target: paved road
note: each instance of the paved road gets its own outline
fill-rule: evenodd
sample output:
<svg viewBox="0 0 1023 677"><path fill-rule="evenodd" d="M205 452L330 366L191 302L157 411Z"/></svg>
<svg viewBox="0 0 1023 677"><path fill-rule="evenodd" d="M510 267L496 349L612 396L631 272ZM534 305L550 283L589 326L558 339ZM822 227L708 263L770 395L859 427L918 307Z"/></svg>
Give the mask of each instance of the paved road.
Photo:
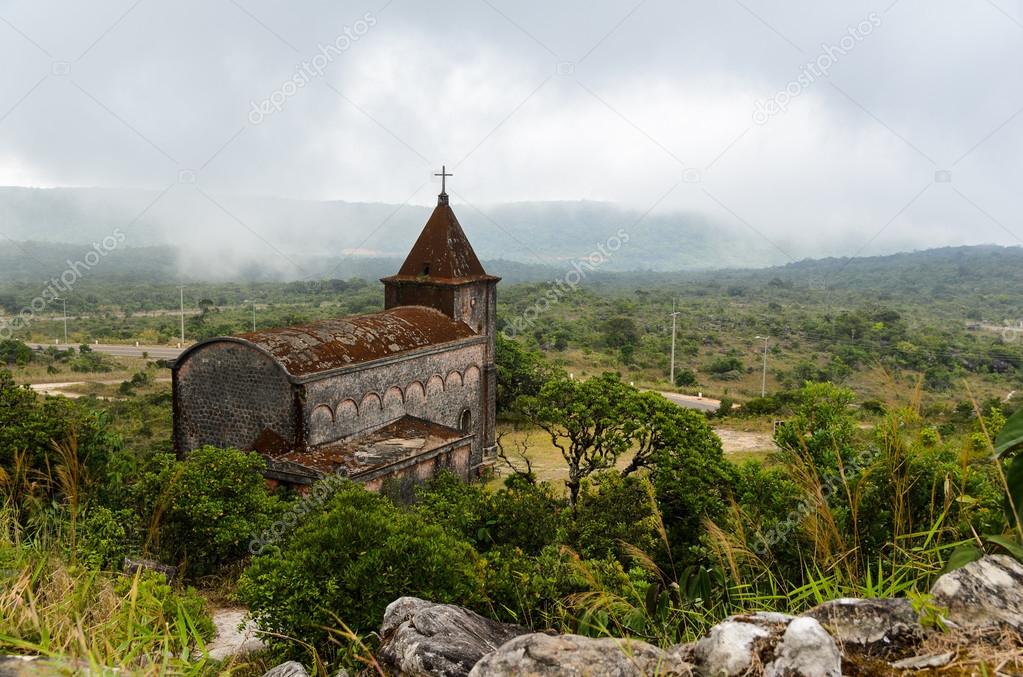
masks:
<svg viewBox="0 0 1023 677"><path fill-rule="evenodd" d="M117 356L142 357L145 352L150 359L176 359L184 350L167 346L145 346L98 344L89 344L94 351ZM716 411L721 403L717 400L708 398L700 398L667 391L657 391L662 395L679 406L704 411ZM50 344L27 344L33 348L43 348L50 347Z"/></svg>
<svg viewBox="0 0 1023 677"><path fill-rule="evenodd" d="M666 391L657 391L663 396L678 405L682 407L707 411L716 411L721 403L717 400L706 398L699 398Z"/></svg>
<svg viewBox="0 0 1023 677"><path fill-rule="evenodd" d="M176 359L184 350L167 346L146 346L122 345L90 344L91 348L97 352L118 356L142 358L145 352L150 359ZM27 344L33 348L42 348L55 347L51 344ZM54 346L60 348L65 346Z"/></svg>

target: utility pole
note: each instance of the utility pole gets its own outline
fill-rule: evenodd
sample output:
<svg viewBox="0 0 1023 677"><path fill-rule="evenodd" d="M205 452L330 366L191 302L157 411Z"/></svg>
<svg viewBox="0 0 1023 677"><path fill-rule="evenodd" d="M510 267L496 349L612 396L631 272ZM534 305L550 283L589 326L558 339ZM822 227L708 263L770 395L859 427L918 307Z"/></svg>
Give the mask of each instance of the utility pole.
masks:
<svg viewBox="0 0 1023 677"><path fill-rule="evenodd" d="M673 304L671 316L672 320L672 334L671 345L670 368L670 383L672 388L676 387L675 376L675 355L676 333L676 320L679 313L676 309L676 301L673 297Z"/></svg>
<svg viewBox="0 0 1023 677"><path fill-rule="evenodd" d="M255 300L251 300L245 299L247 300L243 300L243 304L250 303L252 304L252 331L255 332L256 330L256 304Z"/></svg>
<svg viewBox="0 0 1023 677"><path fill-rule="evenodd" d="M64 340L64 344L67 345L68 343L68 321L66 303L66 298L62 297L55 297L54 300L58 300L62 301L63 307Z"/></svg>
<svg viewBox="0 0 1023 677"><path fill-rule="evenodd" d="M184 328L185 324L184 317L183 292L184 287L179 285L180 299L180 342L183 347L185 340L185 332Z"/></svg>
<svg viewBox="0 0 1023 677"><path fill-rule="evenodd" d="M767 372L768 346L769 336L761 336L759 335L754 338L764 340L763 362L761 398L766 397L766 378Z"/></svg>

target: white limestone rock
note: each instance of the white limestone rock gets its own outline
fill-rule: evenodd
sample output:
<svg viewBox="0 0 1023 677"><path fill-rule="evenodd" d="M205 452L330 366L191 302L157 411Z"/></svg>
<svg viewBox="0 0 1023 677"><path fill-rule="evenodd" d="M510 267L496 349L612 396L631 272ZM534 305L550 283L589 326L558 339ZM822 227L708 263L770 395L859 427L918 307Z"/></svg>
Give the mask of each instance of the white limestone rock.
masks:
<svg viewBox="0 0 1023 677"><path fill-rule="evenodd" d="M651 674L660 677L687 677L695 673L693 666L672 653L638 640L607 638L594 639L575 635L552 635L533 633L514 638L492 653L483 657L469 673L471 677L512 676L549 677L599 676L606 677L644 677Z"/></svg>
<svg viewBox="0 0 1023 677"><path fill-rule="evenodd" d="M989 555L942 576L935 583L931 591L933 602L937 605L948 609L948 620L964 631L985 631L1005 627L1023 633L1023 565L1011 557L1000 555Z"/></svg>
<svg viewBox="0 0 1023 677"><path fill-rule="evenodd" d="M382 643L377 657L380 663L399 677L465 677L481 658L515 637L528 633L528 629L487 619L473 612L453 605L437 604L413 597L402 597L390 604L386 609L381 630Z"/></svg>
<svg viewBox="0 0 1023 677"><path fill-rule="evenodd" d="M750 615L732 617L713 627L707 636L697 642L694 652L698 673L704 677L737 677L746 673L762 662L762 658L782 637L792 618L783 614L759 613Z"/></svg>
<svg viewBox="0 0 1023 677"><path fill-rule="evenodd" d="M258 634L258 630L254 621L248 617L246 609L232 608L216 609L212 614L212 619L217 632L214 637L206 646L207 656L214 660L223 661L235 656L240 656L264 649L265 644Z"/></svg>
<svg viewBox="0 0 1023 677"><path fill-rule="evenodd" d="M842 657L834 640L815 619L808 617L798 617L790 622L775 650L775 659L764 669L764 677L840 677L842 673Z"/></svg>
<svg viewBox="0 0 1023 677"><path fill-rule="evenodd" d="M310 677L305 668L300 663L293 661L289 661L275 667L264 673L263 677Z"/></svg>

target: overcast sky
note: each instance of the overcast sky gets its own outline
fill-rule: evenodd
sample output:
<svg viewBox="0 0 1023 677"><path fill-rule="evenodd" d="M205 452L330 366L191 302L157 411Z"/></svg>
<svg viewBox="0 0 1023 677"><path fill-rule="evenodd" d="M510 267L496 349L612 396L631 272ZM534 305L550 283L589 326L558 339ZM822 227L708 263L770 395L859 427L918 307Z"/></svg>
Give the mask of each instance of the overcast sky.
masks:
<svg viewBox="0 0 1023 677"><path fill-rule="evenodd" d="M796 259L829 238L850 242L849 254L958 243L1020 244L1023 173L1023 2L1017 0L806 2L747 0L626 2L499 0L310 2L257 0L124 0L105 2L0 1L0 185L144 187L159 190L192 182L208 193L429 204L438 190L429 175L447 162L452 200L480 204L521 200L606 200L645 210L691 209L741 225L751 236L778 241Z"/></svg>

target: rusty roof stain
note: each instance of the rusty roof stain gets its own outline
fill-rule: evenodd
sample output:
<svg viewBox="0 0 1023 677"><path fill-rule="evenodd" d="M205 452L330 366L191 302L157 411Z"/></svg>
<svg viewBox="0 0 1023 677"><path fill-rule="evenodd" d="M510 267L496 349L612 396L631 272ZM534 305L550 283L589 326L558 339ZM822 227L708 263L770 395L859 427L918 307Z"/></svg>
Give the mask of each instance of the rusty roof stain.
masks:
<svg viewBox="0 0 1023 677"><path fill-rule="evenodd" d="M476 333L463 322L456 321L437 310L422 306L402 306L376 313L326 320L307 324L271 329L237 335L233 338L244 340L269 353L293 376L304 376L383 358L417 349L477 337Z"/></svg>
<svg viewBox="0 0 1023 677"><path fill-rule="evenodd" d="M297 465L321 474L342 473L354 479L368 472L426 454L468 436L464 433L441 424L407 415L374 431L341 441L331 443L310 451L296 450L274 458L274 462Z"/></svg>
<svg viewBox="0 0 1023 677"><path fill-rule="evenodd" d="M449 204L438 204L431 215L398 273L387 280L407 280L470 281L496 278L487 274L474 251Z"/></svg>

